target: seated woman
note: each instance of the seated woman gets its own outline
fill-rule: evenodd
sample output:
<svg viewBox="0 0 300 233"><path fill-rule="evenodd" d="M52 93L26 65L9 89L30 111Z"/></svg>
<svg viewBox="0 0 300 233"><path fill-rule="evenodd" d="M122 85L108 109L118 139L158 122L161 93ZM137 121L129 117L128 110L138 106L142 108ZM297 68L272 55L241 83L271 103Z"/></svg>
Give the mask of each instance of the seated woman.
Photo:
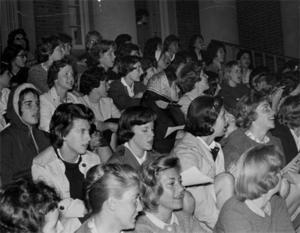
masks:
<svg viewBox="0 0 300 233"><path fill-rule="evenodd" d="M243 50L242 48L237 54L236 59L238 62L240 66L241 70L242 77L241 79L243 84L249 87L249 80L250 74L252 70L252 59L251 52L247 50Z"/></svg>
<svg viewBox="0 0 300 233"><path fill-rule="evenodd" d="M49 69L48 74L47 84L50 89L49 91L40 96L40 128L45 131L49 132L49 124L52 116L55 110L60 104L65 103L79 103L78 98L69 91L73 89L74 81L73 70L69 60L63 59L53 63Z"/></svg>
<svg viewBox="0 0 300 233"><path fill-rule="evenodd" d="M4 185L23 176L30 177L31 173L30 170L33 158L49 146L50 142L48 134L38 128L39 116L39 92L32 84L24 83L12 91L10 93L7 106L7 117L10 121L10 125L0 132L0 156L1 160L0 167L0 175L2 180L2 184Z"/></svg>
<svg viewBox="0 0 300 233"><path fill-rule="evenodd" d="M6 62L1 61L0 72L0 132L5 128L8 122L7 121L7 115L6 117L8 99L10 91L9 86L12 75L10 71L11 68L10 67Z"/></svg>
<svg viewBox="0 0 300 233"><path fill-rule="evenodd" d="M114 104L112 99L107 96L107 90L109 85L107 81L107 77L103 68L95 67L87 70L82 74L79 86L80 92L85 95L78 99L81 103L92 109L95 115L95 124L98 130L103 133L108 144L110 144L113 149L115 149L117 143L115 133L118 127L117 124L118 119L121 115L120 112Z"/></svg>
<svg viewBox="0 0 300 233"><path fill-rule="evenodd" d="M123 144L118 147L113 155L108 162L111 163L118 163L125 164L129 165L136 170L140 170L139 169L143 162L153 157L152 147L153 145L154 131L153 133L154 125L154 121L156 120L156 116L154 112L147 108L141 106L137 106L128 108L123 112L119 121L119 127L117 133L119 142Z"/></svg>
<svg viewBox="0 0 300 233"><path fill-rule="evenodd" d="M139 105L141 99L144 91L145 91L145 87L141 81L140 83L140 78L143 73L142 66L141 68L140 58L135 56L126 56L121 58L120 63L120 68L119 73L122 74L122 78L118 80L113 81L110 85L108 92L108 96L113 99L114 103L120 111L124 110L128 107L135 106Z"/></svg>
<svg viewBox="0 0 300 233"><path fill-rule="evenodd" d="M93 119L93 111L83 105L79 104L66 103L68 104L62 104L57 108L52 117L50 125L50 129L52 145L34 158L32 165L32 176L35 181L43 181L57 191L62 200L60 203L60 210L62 210L62 222L66 231L71 233L80 227L80 223L78 219L84 216L86 211L83 201L84 197L83 190L83 185L86 173L91 167L100 163L100 159L98 155L87 151L88 144L91 138L89 133L90 127L90 123Z"/></svg>
<svg viewBox="0 0 300 233"><path fill-rule="evenodd" d="M155 122L154 133L154 139L153 146L154 150L160 153L169 153L172 149L174 145L176 137L177 132L175 127L181 126L182 129L185 121L184 114L181 112L180 107L176 102L178 101L178 88L176 84L176 80L177 78L174 72L170 67L163 72L161 72L155 75L149 80L146 91L141 102L142 105L151 109L156 113L157 117Z"/></svg>
<svg viewBox="0 0 300 233"><path fill-rule="evenodd" d="M39 64L32 66L29 71L28 76L28 82L33 84L34 85L39 89L41 93L46 93L49 89L47 82L48 71L50 67L53 63L55 61L61 60L63 58L64 54L63 45L57 36L51 36L43 38L42 39L42 43L38 46L37 51L37 55Z"/></svg>
<svg viewBox="0 0 300 233"><path fill-rule="evenodd" d="M113 233L121 233L122 230L131 229L135 227L136 218L138 214L142 209L139 197L139 178L136 172L130 166L115 164L108 164L102 165L95 166L88 171L86 181L86 203L89 210L89 218L75 233L79 233L108 232Z"/></svg>
<svg viewBox="0 0 300 233"><path fill-rule="evenodd" d="M225 201L233 195L233 178L230 174L224 173L224 156L220 145L214 139L223 136L226 130L225 112L221 97L201 96L193 100L188 110L185 128L186 133L174 148L172 154L180 159L182 172L192 169L197 170L197 175L201 175L210 181L192 186L187 188L195 198L196 204L195 215L200 221L205 223L212 230L216 222L220 210ZM189 181L183 177L184 183Z"/></svg>
<svg viewBox="0 0 300 233"><path fill-rule="evenodd" d="M177 104L181 105L181 109L185 116L187 115L187 111L190 104L195 98L204 94L204 91L209 90L208 77L201 69L200 73L196 72L192 69L191 69L186 66L182 70L182 74L177 83L181 91L182 96Z"/></svg>
<svg viewBox="0 0 300 233"><path fill-rule="evenodd" d="M284 153L286 158L286 163L288 163L297 155L300 150L300 113L300 94L295 96L291 96L286 98L283 103L282 103L277 116L277 120L275 123L275 128L271 130L272 135L280 139L282 144Z"/></svg>
<svg viewBox="0 0 300 233"><path fill-rule="evenodd" d="M183 205L183 200L185 195L184 188L181 183L179 159L172 157L161 156L143 164L140 175L141 183L141 198L145 214L138 217L136 225L135 232L145 232L149 233L160 232L167 232L176 233L174 232L186 233L199 232L197 233L206 232L200 225L199 221L190 215L182 211Z"/></svg>
<svg viewBox="0 0 300 233"><path fill-rule="evenodd" d="M240 232L251 233L255 232L259 233L272 232L295 232L291 223L285 201L279 196L275 194L280 191L282 184L282 178L280 173L283 163L282 157L274 146L258 145L245 152L240 158L237 163L237 170L235 184L236 195L227 201L224 205L220 213L215 229L215 233L236 233Z"/></svg>
<svg viewBox="0 0 300 233"><path fill-rule="evenodd" d="M54 189L53 189L41 182L34 184L31 180L21 179L6 186L0 193L0 232L11 233L61 233L62 227L58 221L58 206L59 198Z"/></svg>

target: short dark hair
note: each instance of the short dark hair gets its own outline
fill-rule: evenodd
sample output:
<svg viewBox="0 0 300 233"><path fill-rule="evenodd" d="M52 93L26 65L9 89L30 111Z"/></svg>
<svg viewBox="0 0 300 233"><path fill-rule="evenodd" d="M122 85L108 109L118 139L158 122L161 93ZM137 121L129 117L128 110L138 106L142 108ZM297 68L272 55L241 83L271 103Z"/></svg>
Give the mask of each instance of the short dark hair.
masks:
<svg viewBox="0 0 300 233"><path fill-rule="evenodd" d="M71 45L72 41L72 37L70 35L63 33L58 33L58 37L61 42L64 43L70 43Z"/></svg>
<svg viewBox="0 0 300 233"><path fill-rule="evenodd" d="M295 90L300 83L300 72L298 71L289 71L282 74L281 75L281 79L280 77L279 84L280 86L284 86L284 91L282 95L282 96L286 96L288 95Z"/></svg>
<svg viewBox="0 0 300 233"><path fill-rule="evenodd" d="M104 68L100 67L92 67L85 71L84 72L81 76L80 79L79 90L82 94L87 95L89 95L91 91L95 88L98 88L100 84L100 81L104 81L107 80L107 75L105 72Z"/></svg>
<svg viewBox="0 0 300 233"><path fill-rule="evenodd" d="M24 39L26 43L26 48L24 48L27 52L29 49L29 44L26 32L21 28L17 28L19 29L16 29L12 31L8 34L8 38L7 43L8 46L14 44L14 42L16 35L20 34L23 35Z"/></svg>
<svg viewBox="0 0 300 233"><path fill-rule="evenodd" d="M129 34L120 34L115 38L115 42L118 48L122 45L128 42L131 42L132 38Z"/></svg>
<svg viewBox="0 0 300 233"><path fill-rule="evenodd" d="M178 158L174 157L170 157L163 155L162 156L158 156L145 162L142 166L140 170L141 188L141 199L144 209L151 211L156 210L159 205L159 199L164 191L162 186L159 181L160 173L166 170L174 168L180 171L180 163Z"/></svg>
<svg viewBox="0 0 300 233"><path fill-rule="evenodd" d="M136 56L127 56L120 58L120 68L119 73L123 76L125 76L133 70L135 69L134 66L137 63L141 61L141 58L140 58Z"/></svg>
<svg viewBox="0 0 300 233"><path fill-rule="evenodd" d="M37 97L37 98L39 102L39 98L40 94L38 90L32 87L28 87L24 89L20 92L19 96L18 105L18 110L21 117L23 115L21 110L22 108L22 103L25 97L28 93L31 93Z"/></svg>
<svg viewBox="0 0 300 233"><path fill-rule="evenodd" d="M8 46L4 49L2 56L2 62L4 62L8 64L11 64L12 61L14 61L14 59L18 56L19 52L23 50L24 51L26 50L20 45L16 44L12 44Z"/></svg>
<svg viewBox="0 0 300 233"><path fill-rule="evenodd" d="M50 67L48 71L47 83L49 88L52 88L54 85L55 81L58 77L58 73L59 73L61 69L68 65L71 66L72 66L71 61L69 59L65 58L62 59L57 61L54 61L52 65Z"/></svg>
<svg viewBox="0 0 300 233"><path fill-rule="evenodd" d="M155 59L155 53L157 49L157 46L162 44L162 39L159 37L155 37L148 39L145 44L143 54L144 57L149 57L153 59Z"/></svg>
<svg viewBox="0 0 300 233"><path fill-rule="evenodd" d="M138 45L131 43L127 43L120 45L118 48L116 53L119 59L120 58L126 56L131 56L131 52L134 51L138 51L138 53L140 49Z"/></svg>
<svg viewBox="0 0 300 233"><path fill-rule="evenodd" d="M203 92L208 95L214 96L218 87L218 86L220 83L220 78L218 74L212 71L205 71L205 73L208 77L208 79L209 89Z"/></svg>
<svg viewBox="0 0 300 233"><path fill-rule="evenodd" d="M226 49L224 44L223 43L218 41L212 40L209 44L207 48L207 65L211 64L213 60L217 55L218 50L222 48L226 54Z"/></svg>
<svg viewBox="0 0 300 233"><path fill-rule="evenodd" d="M38 45L36 53L38 62L44 62L48 60L50 55L53 53L56 47L62 44L57 35L53 35L45 37L44 36L41 40L41 43Z"/></svg>
<svg viewBox="0 0 300 233"><path fill-rule="evenodd" d="M165 39L163 43L163 48L162 53L166 52L166 50L167 52L170 46L173 42L179 42L179 38L175 35L171 34L172 35L168 35Z"/></svg>
<svg viewBox="0 0 300 233"><path fill-rule="evenodd" d="M196 83L202 80L199 73L195 71L193 67L193 63L189 63L185 65L182 70L183 72L182 71L179 78L178 76L177 84L180 89L182 93L180 94L184 94L188 92L189 92L194 89Z"/></svg>
<svg viewBox="0 0 300 233"><path fill-rule="evenodd" d="M221 97L204 96L200 96L192 101L188 109L185 130L195 136L206 136L210 135L214 133L213 127L223 106L223 101Z"/></svg>
<svg viewBox="0 0 300 233"><path fill-rule="evenodd" d="M100 54L106 53L110 48L116 49L116 43L115 45L114 41L108 40L101 40L101 41L94 45L90 50L90 57L87 62L89 67L93 66L97 66L99 63Z"/></svg>
<svg viewBox="0 0 300 233"><path fill-rule="evenodd" d="M36 233L40 232L41 227L44 223L44 218L47 213L52 210L56 208L60 199L54 189L41 182L35 184L32 180L26 179L21 179L9 184L0 192L0 232L13 233Z"/></svg>
<svg viewBox="0 0 300 233"><path fill-rule="evenodd" d="M195 34L193 35L192 35L189 41L189 50L192 51L194 50L194 47L195 41L199 38L203 40L204 39L202 35L200 34Z"/></svg>
<svg viewBox="0 0 300 233"><path fill-rule="evenodd" d="M268 101L268 100L267 96L257 92L253 91L247 95L243 96L238 102L236 108L236 122L237 126L248 130L254 120L255 121L257 117L256 108L257 110L258 105L264 101Z"/></svg>
<svg viewBox="0 0 300 233"><path fill-rule="evenodd" d="M133 106L135 107L130 107L125 110L122 114L119 121L119 125L117 133L119 142L122 143L129 141L134 135L132 131L132 127L136 125L142 125L156 120L156 114L150 109L145 107L139 106Z"/></svg>
<svg viewBox="0 0 300 233"><path fill-rule="evenodd" d="M3 75L4 72L7 71L11 72L11 64L4 61L1 61L0 71L0 75Z"/></svg>
<svg viewBox="0 0 300 233"><path fill-rule="evenodd" d="M94 114L92 110L86 106L81 104L65 103L60 105L56 108L56 109L51 119L50 124L50 132L51 136L50 137L52 145L56 148L60 148L63 144L63 137L65 137L69 133L73 126L74 120L78 119L82 119L87 120L90 124L94 119Z"/></svg>
<svg viewBox="0 0 300 233"><path fill-rule="evenodd" d="M243 55L245 54L249 54L250 58L251 61L251 52L248 50L242 49L240 50L239 50L238 54L237 52L236 60L240 60Z"/></svg>

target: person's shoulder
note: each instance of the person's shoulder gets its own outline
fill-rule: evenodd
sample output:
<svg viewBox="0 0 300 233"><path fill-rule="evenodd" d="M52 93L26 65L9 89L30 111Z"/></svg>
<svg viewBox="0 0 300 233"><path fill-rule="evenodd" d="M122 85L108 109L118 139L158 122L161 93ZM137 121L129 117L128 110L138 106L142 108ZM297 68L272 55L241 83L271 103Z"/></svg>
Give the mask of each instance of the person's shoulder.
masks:
<svg viewBox="0 0 300 233"><path fill-rule="evenodd" d="M36 156L33 160L33 164L38 164L36 165L44 166L52 162L57 159L57 157L55 153L54 148L51 146L50 146Z"/></svg>
<svg viewBox="0 0 300 233"><path fill-rule="evenodd" d="M41 71L42 69L41 63L34 65L29 69L29 72Z"/></svg>

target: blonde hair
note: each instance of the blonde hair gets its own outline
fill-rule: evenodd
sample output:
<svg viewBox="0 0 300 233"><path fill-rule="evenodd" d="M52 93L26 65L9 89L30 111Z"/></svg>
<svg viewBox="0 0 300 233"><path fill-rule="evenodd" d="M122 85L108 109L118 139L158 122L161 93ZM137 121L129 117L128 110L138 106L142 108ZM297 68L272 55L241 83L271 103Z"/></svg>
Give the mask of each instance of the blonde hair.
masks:
<svg viewBox="0 0 300 233"><path fill-rule="evenodd" d="M237 163L237 169L235 186L237 198L241 201L245 201L247 199L252 200L258 198L262 195L266 193L277 185L279 181L279 179L277 175L280 170L283 163L283 159L282 156L275 146L271 145L260 145L251 148L243 154L240 158Z"/></svg>

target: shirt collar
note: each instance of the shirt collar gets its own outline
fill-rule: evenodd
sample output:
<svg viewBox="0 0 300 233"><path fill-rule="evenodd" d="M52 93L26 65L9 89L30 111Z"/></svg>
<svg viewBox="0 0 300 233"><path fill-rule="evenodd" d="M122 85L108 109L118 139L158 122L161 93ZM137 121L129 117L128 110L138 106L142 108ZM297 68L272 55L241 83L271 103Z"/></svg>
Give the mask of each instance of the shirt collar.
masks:
<svg viewBox="0 0 300 233"><path fill-rule="evenodd" d="M179 225L178 219L177 218L175 214L173 212L172 214L170 224L168 224L162 221L154 215L148 212L145 212L145 214L153 224L162 229L166 229L164 228L170 225L175 224Z"/></svg>
<svg viewBox="0 0 300 233"><path fill-rule="evenodd" d="M134 95L134 83L133 83L131 88L126 82L124 78L125 77L121 78L121 82L126 88L130 97L133 97Z"/></svg>
<svg viewBox="0 0 300 233"><path fill-rule="evenodd" d="M147 151L145 151L143 157L141 158L138 157L133 151L130 147L127 141L124 145L133 155L141 166L142 164L146 159L147 155Z"/></svg>
<svg viewBox="0 0 300 233"><path fill-rule="evenodd" d="M218 148L218 146L214 140L212 142L209 146L202 138L198 136L197 139L201 141L202 145L203 143L204 145L209 151L217 146Z"/></svg>

